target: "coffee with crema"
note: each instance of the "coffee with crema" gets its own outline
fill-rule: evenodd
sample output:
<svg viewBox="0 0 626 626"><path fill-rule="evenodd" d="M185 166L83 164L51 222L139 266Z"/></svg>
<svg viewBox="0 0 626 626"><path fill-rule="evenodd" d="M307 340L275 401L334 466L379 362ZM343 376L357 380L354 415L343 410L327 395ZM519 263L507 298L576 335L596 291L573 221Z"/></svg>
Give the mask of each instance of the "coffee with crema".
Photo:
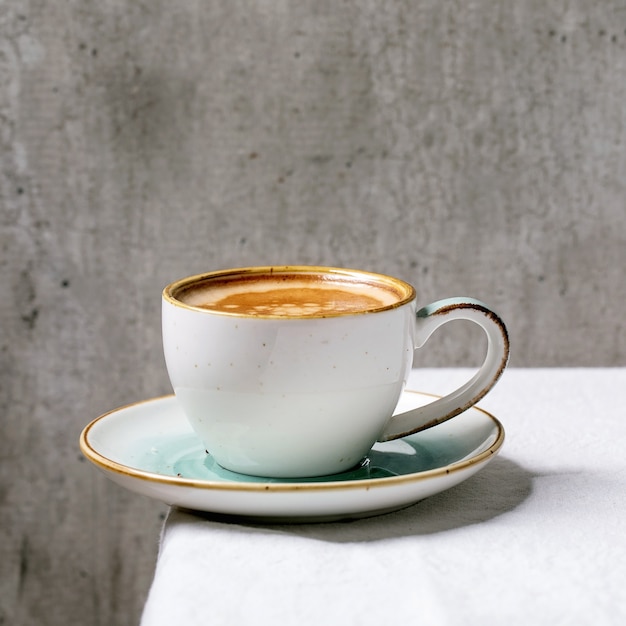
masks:
<svg viewBox="0 0 626 626"><path fill-rule="evenodd" d="M373 275L365 281L362 272L358 275L305 272L274 268L261 272L234 273L209 277L182 288L173 295L184 304L216 312L247 316L292 318L346 315L386 309L413 297L410 287L399 281L382 280Z"/></svg>

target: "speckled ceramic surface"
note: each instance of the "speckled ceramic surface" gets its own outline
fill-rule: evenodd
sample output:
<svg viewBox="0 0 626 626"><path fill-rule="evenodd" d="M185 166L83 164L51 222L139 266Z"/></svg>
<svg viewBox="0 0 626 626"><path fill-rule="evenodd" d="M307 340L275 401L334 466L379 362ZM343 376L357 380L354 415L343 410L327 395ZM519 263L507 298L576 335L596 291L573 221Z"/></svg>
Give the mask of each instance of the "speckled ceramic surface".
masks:
<svg viewBox="0 0 626 626"><path fill-rule="evenodd" d="M377 442L402 438L453 417L479 401L499 379L509 358L508 332L502 320L483 303L468 297L447 298L418 308L414 287L394 277L351 269L313 266L273 266L220 270L181 279L165 287L162 300L162 329L164 356L172 388L188 420L216 462L234 472L269 477L308 477L350 471ZM394 411L409 375L416 349L428 350L428 338L440 327L457 320L471 321L484 330L487 341L483 363L465 384L426 406L404 412Z"/></svg>
<svg viewBox="0 0 626 626"><path fill-rule="evenodd" d="M80 442L82 453L111 479L129 490L181 507L213 513L264 520L285 521L321 520L363 517L398 509L454 486L467 479L487 464L499 450L504 440L504 429L496 418L475 406L453 420L396 441L376 444L359 466L341 474L307 479L267 479L230 472L217 465L194 433L173 396L166 396L119 408L96 419L83 430ZM432 401L433 397L419 392L404 391L398 410L406 410Z"/></svg>

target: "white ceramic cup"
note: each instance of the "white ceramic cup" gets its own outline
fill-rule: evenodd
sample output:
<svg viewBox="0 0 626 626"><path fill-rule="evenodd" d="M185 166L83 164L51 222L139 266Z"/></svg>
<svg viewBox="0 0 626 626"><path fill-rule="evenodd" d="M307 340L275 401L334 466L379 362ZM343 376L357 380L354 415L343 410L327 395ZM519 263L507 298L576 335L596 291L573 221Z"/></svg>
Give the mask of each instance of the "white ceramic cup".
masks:
<svg viewBox="0 0 626 626"><path fill-rule="evenodd" d="M479 401L499 378L508 361L509 343L505 325L497 315L478 300L452 297L417 309L414 287L398 279L365 271L323 267L289 266L233 269L192 276L172 283L163 290L162 311L164 352L171 383L181 407L209 453L223 467L236 472L267 477L300 477L326 475L343 471L361 463L374 443L402 437L450 419ZM437 327L457 319L470 320L482 327L488 337L485 362L471 380L454 392L423 407L398 415L393 415L412 365L414 349L422 346ZM297 280L317 292L299 309L289 302L276 309L265 308L272 292ZM252 296L257 308L252 312L231 304L202 308L203 300L224 298L224 289L232 285ZM334 291L322 307L313 302L327 297L317 288L329 286L352 293L371 294L382 300L377 304L359 303L351 310L342 310L341 296Z"/></svg>

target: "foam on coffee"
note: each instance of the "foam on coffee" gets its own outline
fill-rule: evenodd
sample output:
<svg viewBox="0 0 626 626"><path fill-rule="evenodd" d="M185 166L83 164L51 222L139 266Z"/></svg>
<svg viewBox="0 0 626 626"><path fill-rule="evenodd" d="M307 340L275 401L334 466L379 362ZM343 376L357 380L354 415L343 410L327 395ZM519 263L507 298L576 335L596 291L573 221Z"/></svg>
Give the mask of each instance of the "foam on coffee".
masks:
<svg viewBox="0 0 626 626"><path fill-rule="evenodd" d="M219 312L249 316L272 317L323 317L350 314L387 308L393 306L406 299L407 293L402 284L381 282L322 273L270 273L211 277L186 288L175 296L181 301L189 305Z"/></svg>

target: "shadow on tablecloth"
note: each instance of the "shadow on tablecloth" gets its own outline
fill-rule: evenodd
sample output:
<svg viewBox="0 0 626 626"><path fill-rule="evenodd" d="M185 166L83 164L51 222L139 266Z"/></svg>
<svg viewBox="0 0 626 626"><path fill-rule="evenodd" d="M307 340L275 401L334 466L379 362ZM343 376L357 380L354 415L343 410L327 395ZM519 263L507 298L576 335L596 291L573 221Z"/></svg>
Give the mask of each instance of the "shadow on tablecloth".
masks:
<svg viewBox="0 0 626 626"><path fill-rule="evenodd" d="M534 475L512 461L500 456L471 478L457 486L396 512L364 519L325 523L265 524L246 522L236 518L172 509L165 527L201 518L210 524L230 524L256 531L278 532L330 542L365 542L392 538L433 534L482 523L513 510L531 494Z"/></svg>

